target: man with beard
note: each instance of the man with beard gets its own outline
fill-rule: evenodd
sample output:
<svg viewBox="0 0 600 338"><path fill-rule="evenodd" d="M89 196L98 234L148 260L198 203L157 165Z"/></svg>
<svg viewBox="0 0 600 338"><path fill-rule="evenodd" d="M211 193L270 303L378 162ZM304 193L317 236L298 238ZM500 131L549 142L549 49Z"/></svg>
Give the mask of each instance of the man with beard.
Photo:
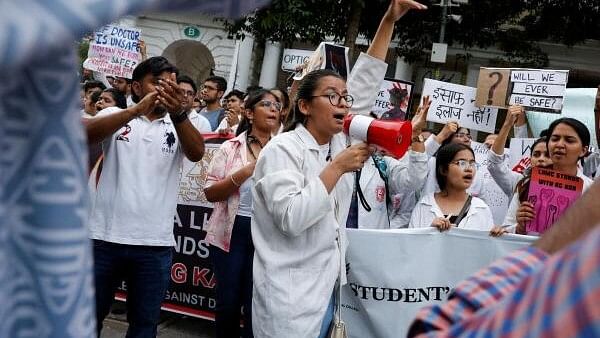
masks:
<svg viewBox="0 0 600 338"><path fill-rule="evenodd" d="M227 83L224 78L217 76L211 76L205 80L201 90L201 99L205 102L206 106L201 112L201 115L207 118L211 125L212 131L216 131L221 121L225 116L225 109L221 107L221 100L227 87Z"/></svg>
<svg viewBox="0 0 600 338"><path fill-rule="evenodd" d="M176 210L179 170L183 155L194 162L203 158L204 144L202 137L189 120L185 106L185 97L176 82L176 68L163 57L153 57L139 64L132 73L132 94L135 105L124 110L99 116L85 121L89 143L101 142L105 157L102 171L92 205L89 223L90 236L93 240L94 272L96 291L96 311L98 336L105 317L108 313L119 282L124 279L127 284L128 337L152 337L156 335L161 303L165 296L169 283L173 247L175 243L173 235L173 216Z"/></svg>

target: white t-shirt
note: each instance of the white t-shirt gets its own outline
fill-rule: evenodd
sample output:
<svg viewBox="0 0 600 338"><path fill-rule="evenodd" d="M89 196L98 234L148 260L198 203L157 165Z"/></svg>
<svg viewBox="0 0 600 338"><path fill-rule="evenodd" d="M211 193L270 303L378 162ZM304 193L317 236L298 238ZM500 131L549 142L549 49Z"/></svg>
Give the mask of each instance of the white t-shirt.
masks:
<svg viewBox="0 0 600 338"><path fill-rule="evenodd" d="M175 244L173 235L174 215L176 210L179 170L183 155L175 129L168 115L150 122L145 116L135 118L103 141L104 162L89 222L91 238L121 244L157 246L171 246Z"/></svg>
<svg viewBox="0 0 600 338"><path fill-rule="evenodd" d="M249 217L252 217L252 191L251 191L253 183L252 176L243 182L240 187L239 190L240 195L239 204L237 215Z"/></svg>
<svg viewBox="0 0 600 338"><path fill-rule="evenodd" d="M189 113L188 118L190 121L194 126L200 133L211 133L212 131L210 123L207 118L199 114L196 110L192 109L193 110Z"/></svg>

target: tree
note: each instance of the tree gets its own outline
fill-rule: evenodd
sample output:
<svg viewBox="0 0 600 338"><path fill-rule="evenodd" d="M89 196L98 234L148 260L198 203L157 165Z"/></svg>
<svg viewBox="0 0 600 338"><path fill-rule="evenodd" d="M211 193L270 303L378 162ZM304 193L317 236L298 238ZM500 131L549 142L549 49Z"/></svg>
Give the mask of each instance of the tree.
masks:
<svg viewBox="0 0 600 338"><path fill-rule="evenodd" d="M469 4L449 8L449 14L461 15L462 22L448 20L444 42L465 48L475 47L486 48L496 45L506 54L494 62L514 66L543 67L548 65L548 58L539 45L539 41L548 40L571 45L584 42L588 38L600 39L600 7L595 0L566 1L558 0L471 0ZM271 5L235 22L223 21L231 36L241 37L248 32L260 41L270 40L280 41L287 47L297 41L317 44L329 37L353 49L358 33L370 38L375 34L379 21L388 6L388 0L302 0L274 0ZM429 56L429 50L433 42L438 42L441 24L441 7L433 5L438 1L427 0L422 2L430 8L422 12L411 11L396 25L395 38L400 42L396 52L411 63Z"/></svg>

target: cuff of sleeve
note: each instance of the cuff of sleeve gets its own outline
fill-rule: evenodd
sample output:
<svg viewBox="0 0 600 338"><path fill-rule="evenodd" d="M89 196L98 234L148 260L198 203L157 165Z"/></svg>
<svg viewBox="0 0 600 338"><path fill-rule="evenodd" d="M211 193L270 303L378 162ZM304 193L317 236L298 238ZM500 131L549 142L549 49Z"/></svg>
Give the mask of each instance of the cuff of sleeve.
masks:
<svg viewBox="0 0 600 338"><path fill-rule="evenodd" d="M506 158L506 154L501 154L503 155L496 154L491 148L490 151L488 153L488 161L499 164L504 162Z"/></svg>
<svg viewBox="0 0 600 338"><path fill-rule="evenodd" d="M429 157L426 152L416 152L412 150L410 150L409 153L409 160L413 162L424 162L424 163L428 162L429 158Z"/></svg>
<svg viewBox="0 0 600 338"><path fill-rule="evenodd" d="M521 126L513 126L513 129L515 138L527 138L528 134L527 133L527 124L525 124Z"/></svg>

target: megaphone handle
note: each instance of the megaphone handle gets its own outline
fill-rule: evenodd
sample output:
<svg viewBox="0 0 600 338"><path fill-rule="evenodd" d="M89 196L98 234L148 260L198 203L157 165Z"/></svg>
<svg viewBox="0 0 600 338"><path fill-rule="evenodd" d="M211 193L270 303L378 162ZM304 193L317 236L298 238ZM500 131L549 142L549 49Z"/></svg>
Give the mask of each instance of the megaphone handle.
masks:
<svg viewBox="0 0 600 338"><path fill-rule="evenodd" d="M359 200L360 200L361 204L366 211L369 212L371 211L371 208L363 194L360 184L361 169L360 171L360 169L355 172L355 187L357 194Z"/></svg>

